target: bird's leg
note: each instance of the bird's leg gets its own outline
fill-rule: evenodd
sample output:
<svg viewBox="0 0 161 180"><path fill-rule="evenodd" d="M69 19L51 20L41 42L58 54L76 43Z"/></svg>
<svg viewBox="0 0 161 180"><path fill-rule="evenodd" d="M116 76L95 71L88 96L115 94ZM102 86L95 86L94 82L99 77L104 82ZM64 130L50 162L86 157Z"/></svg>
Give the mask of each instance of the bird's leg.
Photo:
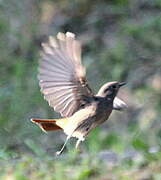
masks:
<svg viewBox="0 0 161 180"><path fill-rule="evenodd" d="M61 150L56 152L56 155L60 155L63 151L67 143L71 136L67 136L66 140L61 149Z"/></svg>
<svg viewBox="0 0 161 180"><path fill-rule="evenodd" d="M82 140L80 139L78 139L76 143L76 144L75 148L78 149L79 149L79 145Z"/></svg>

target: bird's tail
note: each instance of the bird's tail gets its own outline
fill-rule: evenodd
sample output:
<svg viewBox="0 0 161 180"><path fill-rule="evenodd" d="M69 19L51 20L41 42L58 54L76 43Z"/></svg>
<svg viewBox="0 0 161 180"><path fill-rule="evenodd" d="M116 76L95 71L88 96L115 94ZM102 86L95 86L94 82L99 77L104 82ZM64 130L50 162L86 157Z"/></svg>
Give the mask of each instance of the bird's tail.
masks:
<svg viewBox="0 0 161 180"><path fill-rule="evenodd" d="M63 130L65 127L67 123L68 119L69 118L54 119L44 119L32 118L31 121L39 126L42 130L46 132L48 131Z"/></svg>

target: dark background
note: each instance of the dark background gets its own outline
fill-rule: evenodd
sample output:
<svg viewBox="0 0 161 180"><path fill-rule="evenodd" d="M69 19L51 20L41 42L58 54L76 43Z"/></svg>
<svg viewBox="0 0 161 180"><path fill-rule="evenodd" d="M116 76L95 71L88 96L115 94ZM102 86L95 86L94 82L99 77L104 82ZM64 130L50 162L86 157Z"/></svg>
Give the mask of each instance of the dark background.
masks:
<svg viewBox="0 0 161 180"><path fill-rule="evenodd" d="M0 3L0 165L0 177L3 179L23 180L36 179L50 180L75 179L82 180L86 179L119 180L145 180L161 179L161 76L161 0L77 0L73 1L61 0L50 1L40 0L1 0ZM57 158L54 153L63 145L65 138L65 134L58 132L44 133L36 126L30 122L30 117L49 118L58 117L58 114L54 113L53 109L49 107L39 90L37 75L37 70L39 58L39 51L41 47L41 42L45 42L50 34L54 36L60 31L65 32L69 31L75 33L78 39L82 42L83 48L83 63L87 70L87 75L91 88L96 92L105 82L114 80L127 82L127 86L120 91L119 96L128 104L129 108L124 112L113 112L108 122L93 131L81 146L83 152L79 155L74 149L75 140L73 140L69 143L63 155Z"/></svg>

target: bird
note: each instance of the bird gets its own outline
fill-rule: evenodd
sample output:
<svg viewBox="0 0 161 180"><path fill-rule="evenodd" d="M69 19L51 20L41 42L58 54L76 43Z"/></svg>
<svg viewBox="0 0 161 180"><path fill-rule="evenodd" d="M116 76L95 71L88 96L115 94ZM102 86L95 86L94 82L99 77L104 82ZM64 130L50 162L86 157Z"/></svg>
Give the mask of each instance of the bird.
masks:
<svg viewBox="0 0 161 180"><path fill-rule="evenodd" d="M58 155L62 153L65 147L67 142L71 137L75 137L77 140L75 147L78 149L80 142L84 141L88 134L95 128L106 121L110 115L113 110L117 110L121 111L127 108L127 105L124 101L117 97L117 94L120 88L126 84L125 82L120 82L116 81L110 82L105 83L100 89L97 94L94 94L87 81L85 68L82 64L81 57L81 42L77 40L74 33L68 32L65 33L59 32L56 37L50 36L47 42L42 44L42 49L40 53L41 58L39 63L38 78L40 87L45 100L47 100L49 105L57 112L61 114L62 118L56 119L46 119L32 118L31 121L39 126L44 132L60 130L63 131L67 136L66 140L61 149L56 154Z"/></svg>

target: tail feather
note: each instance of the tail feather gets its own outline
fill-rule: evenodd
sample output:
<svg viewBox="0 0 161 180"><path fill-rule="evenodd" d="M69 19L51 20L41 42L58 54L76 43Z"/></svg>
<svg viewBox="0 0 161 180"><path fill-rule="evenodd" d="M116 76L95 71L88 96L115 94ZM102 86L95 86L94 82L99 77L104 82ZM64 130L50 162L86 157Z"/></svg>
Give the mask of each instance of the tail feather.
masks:
<svg viewBox="0 0 161 180"><path fill-rule="evenodd" d="M49 131L63 130L63 126L64 127L66 123L66 119L62 118L63 119L42 119L32 118L31 121L39 126L42 130L46 132Z"/></svg>

